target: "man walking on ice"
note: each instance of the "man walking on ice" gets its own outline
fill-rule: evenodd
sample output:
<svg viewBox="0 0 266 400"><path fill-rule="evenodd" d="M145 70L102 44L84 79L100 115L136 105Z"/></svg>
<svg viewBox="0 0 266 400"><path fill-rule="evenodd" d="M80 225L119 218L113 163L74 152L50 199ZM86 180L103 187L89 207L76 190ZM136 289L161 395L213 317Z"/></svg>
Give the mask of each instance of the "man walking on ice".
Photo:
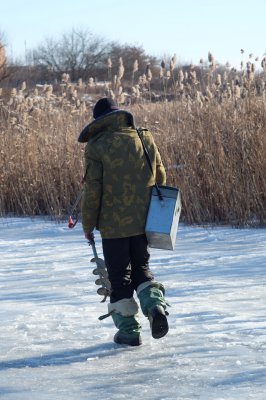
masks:
<svg viewBox="0 0 266 400"><path fill-rule="evenodd" d="M168 330L166 304L163 285L155 280L149 266L149 257L148 244L145 232L145 225L150 199L152 187L156 182L160 185L165 185L166 179L165 170L158 150L151 133L145 129L141 129L142 138L149 153L154 173L152 174L146 161L141 141L135 128L132 114L124 110L120 110L115 102L110 98L102 98L95 104L93 112L94 121L84 128L79 137L79 142L87 143L85 150L85 158L86 170L82 203L82 224L86 239L93 239L93 232L95 228L99 230L102 238L103 253L111 286L110 302L108 306L108 311L112 317L115 325L118 330L114 337L115 343L137 346L142 344L141 329L138 314L138 304L134 298L134 292L136 292L143 314L149 319L152 336L157 339L167 334Z"/></svg>

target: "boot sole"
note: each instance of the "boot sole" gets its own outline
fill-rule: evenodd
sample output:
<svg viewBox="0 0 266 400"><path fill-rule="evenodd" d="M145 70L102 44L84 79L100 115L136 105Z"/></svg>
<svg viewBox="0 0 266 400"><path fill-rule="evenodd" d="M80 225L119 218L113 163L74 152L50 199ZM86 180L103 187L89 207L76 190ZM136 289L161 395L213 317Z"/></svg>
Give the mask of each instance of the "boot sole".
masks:
<svg viewBox="0 0 266 400"><path fill-rule="evenodd" d="M158 306L153 309L151 314L149 318L150 320L152 336L154 339L158 339L163 337L167 334L169 329L168 324L167 318L165 314L163 307L159 306Z"/></svg>
<svg viewBox="0 0 266 400"><path fill-rule="evenodd" d="M117 344L133 346L138 346L142 344L142 340L141 336L138 336L131 338L126 335L124 335L120 333L116 333L114 337L114 342Z"/></svg>

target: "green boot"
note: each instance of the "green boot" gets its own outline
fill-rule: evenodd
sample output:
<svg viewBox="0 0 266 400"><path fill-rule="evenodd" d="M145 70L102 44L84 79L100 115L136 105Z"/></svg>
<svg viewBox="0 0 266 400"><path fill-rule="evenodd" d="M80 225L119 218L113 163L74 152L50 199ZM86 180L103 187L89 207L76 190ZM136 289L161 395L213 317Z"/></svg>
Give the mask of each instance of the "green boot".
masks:
<svg viewBox="0 0 266 400"><path fill-rule="evenodd" d="M137 346L142 344L142 341L140 333L141 331L141 326L139 322L138 315L138 306L136 302L133 297L129 299L123 299L118 301L114 303L108 303L108 309L109 313L111 313L114 323L118 330L114 337L114 342L118 344L124 344L132 346Z"/></svg>
<svg viewBox="0 0 266 400"><path fill-rule="evenodd" d="M163 285L157 282L149 281L150 282L145 282L138 286L137 290L137 294L140 301L141 308L144 315L149 319L152 335L153 338L158 339L166 335L168 331L168 324L166 315L169 315L165 310L167 305L164 296L165 291Z"/></svg>

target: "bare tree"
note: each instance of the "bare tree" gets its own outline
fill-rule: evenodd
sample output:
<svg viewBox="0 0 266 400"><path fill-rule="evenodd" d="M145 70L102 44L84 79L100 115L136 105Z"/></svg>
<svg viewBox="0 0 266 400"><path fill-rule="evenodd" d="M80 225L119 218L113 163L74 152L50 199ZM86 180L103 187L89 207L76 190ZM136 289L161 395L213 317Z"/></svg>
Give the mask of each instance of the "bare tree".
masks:
<svg viewBox="0 0 266 400"><path fill-rule="evenodd" d="M108 46L103 39L86 30L77 30L73 29L70 33L63 34L63 36L57 41L51 38L47 38L38 48L33 51L33 56L34 64L36 65L40 64L45 65L58 76L64 73L68 73L73 81L79 78L87 79L91 76L93 76L96 70L102 66L106 59L108 51Z"/></svg>
<svg viewBox="0 0 266 400"><path fill-rule="evenodd" d="M131 82L134 69L135 68L136 75L140 75L146 72L147 65L155 65L159 62L155 57L147 54L144 49L140 46L132 46L127 44L123 45L116 43L111 43L111 50L110 48L109 56L112 61L113 68L113 72L116 73L115 67L117 70L119 63L119 59L122 58L125 70L124 80ZM137 64L137 71L136 69Z"/></svg>

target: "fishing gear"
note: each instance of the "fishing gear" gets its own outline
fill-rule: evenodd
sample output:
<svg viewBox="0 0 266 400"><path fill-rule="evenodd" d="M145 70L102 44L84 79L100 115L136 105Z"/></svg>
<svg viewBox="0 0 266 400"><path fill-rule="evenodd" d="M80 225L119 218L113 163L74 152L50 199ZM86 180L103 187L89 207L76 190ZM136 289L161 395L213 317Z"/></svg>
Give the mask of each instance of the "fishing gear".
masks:
<svg viewBox="0 0 266 400"><path fill-rule="evenodd" d="M97 291L98 294L104 296L101 302L105 302L108 296L110 296L111 290L111 285L109 280L107 271L106 266L104 260L98 257L97 251L94 239L93 233L88 240L89 245L92 247L94 257L90 261L96 263L96 267L93 271L93 274L99 276L95 282L96 285L101 286ZM82 187L78 194L74 204L73 204L68 220L68 228L73 229L76 225L78 221L78 213L75 211L81 199L83 194L84 188ZM87 168L85 174L81 181L83 185L84 183L87 172Z"/></svg>
<svg viewBox="0 0 266 400"><path fill-rule="evenodd" d="M82 197L84 188L82 187L78 194L75 202L71 209L70 214L68 220L68 228L73 229L76 225L78 221L78 214L76 211L76 209ZM75 218L74 216L75 213Z"/></svg>
<svg viewBox="0 0 266 400"><path fill-rule="evenodd" d="M110 282L108 278L108 274L106 266L104 260L98 257L97 251L94 239L94 237L93 237L89 239L89 244L92 248L94 256L94 258L90 260L92 261L90 262L95 262L97 267L93 270L93 274L98 276L100 277L96 279L95 284L101 286L97 291L98 294L103 296L103 298L100 302L105 302L108 296L110 296L111 290L111 286Z"/></svg>
<svg viewBox="0 0 266 400"><path fill-rule="evenodd" d="M68 220L68 228L73 229L76 225L78 221L78 214L76 211L76 209L78 205L81 200L83 194L84 188L83 186L78 193L78 194L74 203L71 209ZM84 175L81 179L80 183L83 185L84 185L88 169L88 165L87 167ZM74 219L73 220L74 213L75 215Z"/></svg>

